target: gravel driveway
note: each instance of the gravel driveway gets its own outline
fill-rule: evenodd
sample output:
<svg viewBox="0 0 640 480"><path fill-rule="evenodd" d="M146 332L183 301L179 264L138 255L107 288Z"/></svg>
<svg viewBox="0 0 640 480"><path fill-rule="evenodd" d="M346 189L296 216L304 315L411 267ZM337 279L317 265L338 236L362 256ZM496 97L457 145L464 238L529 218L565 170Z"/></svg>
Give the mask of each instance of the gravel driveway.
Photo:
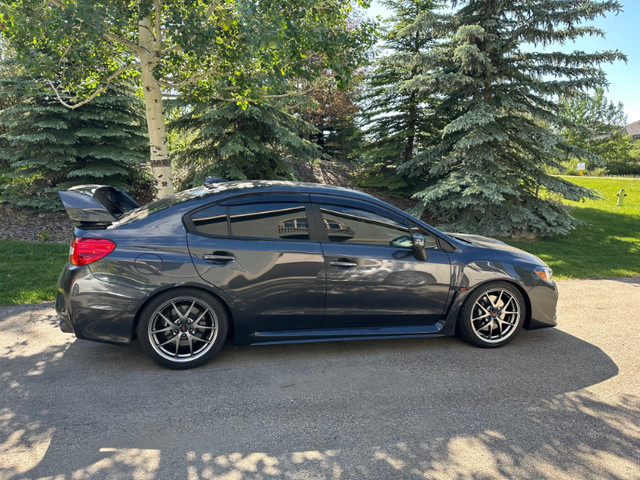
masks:
<svg viewBox="0 0 640 480"><path fill-rule="evenodd" d="M528 478L571 479L640 479L640 283L640 279L560 281L559 328L523 333L510 345L498 350L480 350L453 338L374 341L252 347L226 346L216 360L194 371L177 372L159 368L144 356L137 346L125 348L81 341L59 331L51 304L0 308L0 479L52 477L56 479L94 478L343 479L505 479Z"/></svg>

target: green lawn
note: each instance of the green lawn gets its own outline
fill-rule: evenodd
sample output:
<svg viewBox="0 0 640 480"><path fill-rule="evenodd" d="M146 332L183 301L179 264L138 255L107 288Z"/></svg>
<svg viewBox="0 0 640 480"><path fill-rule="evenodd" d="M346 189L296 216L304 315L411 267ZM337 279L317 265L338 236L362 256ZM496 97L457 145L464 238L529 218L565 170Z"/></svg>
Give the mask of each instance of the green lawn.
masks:
<svg viewBox="0 0 640 480"><path fill-rule="evenodd" d="M605 197L605 201L567 202L574 216L588 224L575 229L569 236L518 241L506 240L510 244L536 254L553 268L556 278L600 278L630 276L640 276L640 179L621 179L578 177L564 177L574 182L597 190ZM17 242L0 239L0 305L40 302L54 299L57 278L67 258L69 246L58 244ZM623 187L627 194L624 207L616 207L616 192Z"/></svg>
<svg viewBox="0 0 640 480"><path fill-rule="evenodd" d="M575 183L597 190L606 199L601 201L567 202L573 216L588 224L578 227L568 236L517 241L505 240L510 244L535 254L549 264L557 278L600 278L630 276L640 276L640 179L624 178L626 179L590 177L562 177ZM628 195L624 200L624 207L616 206L616 194L623 187Z"/></svg>
<svg viewBox="0 0 640 480"><path fill-rule="evenodd" d="M0 240L0 305L5 305L40 302L54 299L57 279L68 257L69 246L59 244L20 242L5 240Z"/></svg>

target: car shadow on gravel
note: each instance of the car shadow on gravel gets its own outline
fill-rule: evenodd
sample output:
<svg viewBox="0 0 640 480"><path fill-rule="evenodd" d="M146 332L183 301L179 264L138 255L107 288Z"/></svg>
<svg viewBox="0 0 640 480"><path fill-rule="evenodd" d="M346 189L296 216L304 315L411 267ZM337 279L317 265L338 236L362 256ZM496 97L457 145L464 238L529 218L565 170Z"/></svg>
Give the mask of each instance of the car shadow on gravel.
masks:
<svg viewBox="0 0 640 480"><path fill-rule="evenodd" d="M6 460L0 461L0 478L28 478L48 476L59 478L162 478L268 478L529 478L534 471L544 478L573 474L589 479L608 474L606 459L622 458L633 465L638 463L637 433L629 432L629 425L637 425L640 412L633 397L604 403L586 389L618 375L618 367L600 348L556 329L523 333L508 346L497 350L475 349L454 338L392 340L250 347L225 346L215 360L200 368L184 372L162 369L147 359L136 345L124 348L76 340L56 331L51 313L38 328L51 336L51 345L24 356L17 347L0 349L0 448Z"/></svg>

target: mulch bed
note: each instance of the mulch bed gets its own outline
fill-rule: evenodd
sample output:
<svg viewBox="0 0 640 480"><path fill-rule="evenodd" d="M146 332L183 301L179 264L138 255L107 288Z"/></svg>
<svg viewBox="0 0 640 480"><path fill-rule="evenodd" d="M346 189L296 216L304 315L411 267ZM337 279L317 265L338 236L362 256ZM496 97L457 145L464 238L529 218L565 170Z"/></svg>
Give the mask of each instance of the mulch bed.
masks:
<svg viewBox="0 0 640 480"><path fill-rule="evenodd" d="M70 243L73 235L74 224L64 212L50 213L38 213L31 210L23 209L0 204L0 239L9 239L18 241ZM310 165L306 164L297 166L298 174L303 181L308 181L350 187L354 186L352 181L356 167L350 163L330 162L323 162L316 165ZM417 204L415 200L389 194L379 190L358 188L406 211ZM425 220L429 223L429 219L423 218Z"/></svg>
<svg viewBox="0 0 640 480"><path fill-rule="evenodd" d="M4 205L0 205L0 239L7 239L19 241L66 243L70 243L73 235L73 226L74 224L64 212L52 213L35 213L32 211L8 206Z"/></svg>

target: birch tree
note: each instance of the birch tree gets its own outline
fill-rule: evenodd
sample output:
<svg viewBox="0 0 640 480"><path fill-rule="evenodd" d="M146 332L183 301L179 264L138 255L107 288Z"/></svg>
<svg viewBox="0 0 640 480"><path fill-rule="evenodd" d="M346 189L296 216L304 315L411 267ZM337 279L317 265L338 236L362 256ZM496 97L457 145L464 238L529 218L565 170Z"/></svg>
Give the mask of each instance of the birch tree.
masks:
<svg viewBox="0 0 640 480"><path fill-rule="evenodd" d="M268 0L257 2L250 0L18 0L0 5L0 28L27 69L40 75L67 108L80 108L106 91L113 82L123 77L136 78L144 97L150 146L152 171L160 198L174 193L162 100L168 96L190 95L227 102L234 102L244 107L250 102L287 95L287 83L293 78L310 79L326 69L333 70L339 83L346 83L368 47L373 27L365 22L354 24L348 20L352 5L338 0Z"/></svg>

